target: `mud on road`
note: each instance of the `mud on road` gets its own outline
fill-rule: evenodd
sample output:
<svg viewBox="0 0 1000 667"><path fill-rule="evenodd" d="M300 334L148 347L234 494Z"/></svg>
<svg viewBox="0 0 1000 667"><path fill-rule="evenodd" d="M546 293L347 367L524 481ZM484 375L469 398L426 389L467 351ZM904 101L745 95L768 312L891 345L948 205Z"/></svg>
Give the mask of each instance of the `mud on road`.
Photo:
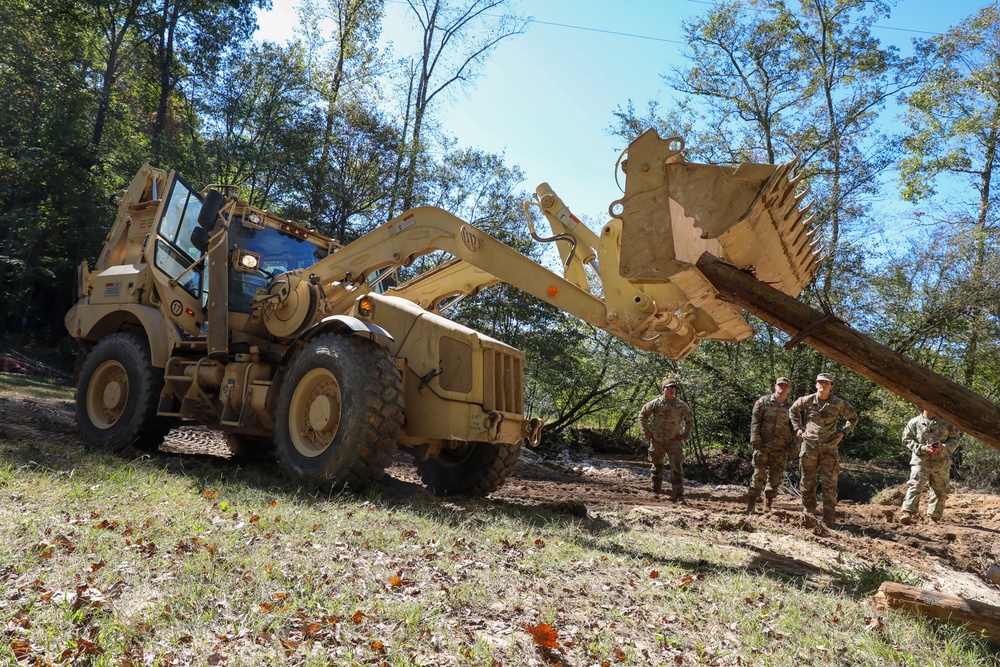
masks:
<svg viewBox="0 0 1000 667"><path fill-rule="evenodd" d="M990 566L1000 563L1000 497L957 488L949 498L944 520L936 525L921 514L914 525L902 526L897 520L904 485L879 494L887 504L840 501L835 529L827 529L813 517L803 514L797 497L779 494L772 511L745 515L745 487L736 485L710 485L686 481L687 505L678 505L649 493L648 467L638 460L547 461L533 452L526 452L506 485L489 497L486 502L609 522L648 525L652 531L662 524L689 530L716 544L729 544L757 552L762 563L818 581L829 579L829 572L848 566L901 570L924 582L926 587L1000 606L1000 588L984 577ZM48 441L72 447L84 447L76 432L73 401L63 399L42 399L0 391L0 441ZM229 450L221 434L201 427L181 427L169 433L158 455L166 457L213 457L210 465L231 466ZM404 502L410 499L445 503L460 511L478 501L435 499L423 488L408 455L397 454L379 485L379 492Z"/></svg>

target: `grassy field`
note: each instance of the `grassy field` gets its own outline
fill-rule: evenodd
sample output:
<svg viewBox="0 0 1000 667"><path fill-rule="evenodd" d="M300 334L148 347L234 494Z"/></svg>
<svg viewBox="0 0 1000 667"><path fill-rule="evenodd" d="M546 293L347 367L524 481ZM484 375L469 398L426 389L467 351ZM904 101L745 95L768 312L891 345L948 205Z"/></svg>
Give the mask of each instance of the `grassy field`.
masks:
<svg viewBox="0 0 1000 667"><path fill-rule="evenodd" d="M663 514L597 508L586 518L488 500L449 501L391 494L391 486L365 495L303 492L275 477L273 466L247 467L201 457L163 456L120 458L48 442L0 439L0 541L0 607L5 630L0 661L25 665L564 665L997 665L996 654L983 641L963 631L900 614L875 611L866 596L891 573L872 567L835 571L821 583L768 569L753 551L718 542L711 527L688 526ZM72 397L68 389L31 382L16 386L6 381L4 391L61 399Z"/></svg>

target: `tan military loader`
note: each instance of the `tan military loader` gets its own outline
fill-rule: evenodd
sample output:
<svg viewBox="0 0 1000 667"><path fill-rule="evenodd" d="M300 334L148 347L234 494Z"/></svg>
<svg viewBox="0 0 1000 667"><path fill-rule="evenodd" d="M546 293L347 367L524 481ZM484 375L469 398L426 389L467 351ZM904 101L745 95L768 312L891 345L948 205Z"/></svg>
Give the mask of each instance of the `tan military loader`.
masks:
<svg viewBox="0 0 1000 667"><path fill-rule="evenodd" d="M819 265L789 166L746 164L733 168L685 162L679 138L661 139L650 130L628 148L625 196L611 205L611 220L597 233L580 223L545 183L525 206L530 225L534 208L543 214L554 234L544 241L556 242L563 261L564 277L552 272L444 210L426 207L410 210L347 246L245 203L228 188L197 190L176 173L143 166L121 199L118 214L96 265L79 267L78 300L66 316L66 327L81 346L76 414L81 435L90 446L114 450L131 446L154 450L172 426L193 423L221 430L235 454L274 456L287 476L306 485L364 486L379 478L397 447L413 452L421 479L437 494L485 495L501 486L515 465L524 441L537 442L542 424L523 415L523 353L444 317L444 307L497 282L507 282L645 350L680 360L704 340L737 341L753 334L739 308L722 299L694 263L707 252L755 275L787 295L797 295ZM385 275L437 250L454 258L402 286L381 289Z"/></svg>

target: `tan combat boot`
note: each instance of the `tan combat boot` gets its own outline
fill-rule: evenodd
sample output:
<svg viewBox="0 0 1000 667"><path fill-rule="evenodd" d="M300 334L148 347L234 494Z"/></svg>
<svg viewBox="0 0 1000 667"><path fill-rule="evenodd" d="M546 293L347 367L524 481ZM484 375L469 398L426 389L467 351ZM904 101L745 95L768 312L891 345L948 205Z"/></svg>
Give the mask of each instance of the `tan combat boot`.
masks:
<svg viewBox="0 0 1000 667"><path fill-rule="evenodd" d="M757 500L757 496L750 495L747 500L747 504L745 509L745 513L749 515L754 513Z"/></svg>
<svg viewBox="0 0 1000 667"><path fill-rule="evenodd" d="M775 500L771 497L765 497L765 507L768 512L772 511L773 507L773 500Z"/></svg>
<svg viewBox="0 0 1000 667"><path fill-rule="evenodd" d="M911 512L902 512L899 518L899 523L905 525L909 525L913 522L913 518Z"/></svg>
<svg viewBox="0 0 1000 667"><path fill-rule="evenodd" d="M836 518L835 515L835 510L831 508L824 508L823 515L823 524L830 528L834 527Z"/></svg>

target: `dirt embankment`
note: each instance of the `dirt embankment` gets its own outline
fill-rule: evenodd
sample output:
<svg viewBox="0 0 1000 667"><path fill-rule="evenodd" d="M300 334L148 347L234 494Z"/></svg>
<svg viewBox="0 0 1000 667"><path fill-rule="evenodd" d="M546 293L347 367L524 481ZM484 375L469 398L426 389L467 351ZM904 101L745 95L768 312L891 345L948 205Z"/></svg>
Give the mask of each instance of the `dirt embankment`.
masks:
<svg viewBox="0 0 1000 667"><path fill-rule="evenodd" d="M638 461L582 460L548 461L528 451L505 486L490 497L490 501L554 512L650 525L665 522L712 536L714 541L750 549L760 554L762 563L821 579L841 565L901 570L927 582L927 587L1000 606L1000 588L985 579L989 566L1000 563L1000 496L957 489L948 500L944 521L935 524L921 514L914 525L902 526L897 521L903 486L882 494L891 504L840 502L835 530L828 529L812 517L803 515L799 501L792 495L779 495L771 512L763 512L760 505L754 515L745 516L744 486L687 483L687 505L680 506L650 493L647 467ZM0 439L57 442L76 447L83 446L77 435L72 401L33 398L0 392ZM207 455L220 457L219 466L232 465L220 459L230 454L221 435L198 426L172 430L161 449L164 456ZM405 497L426 495L407 455L397 455L380 485L383 493Z"/></svg>

